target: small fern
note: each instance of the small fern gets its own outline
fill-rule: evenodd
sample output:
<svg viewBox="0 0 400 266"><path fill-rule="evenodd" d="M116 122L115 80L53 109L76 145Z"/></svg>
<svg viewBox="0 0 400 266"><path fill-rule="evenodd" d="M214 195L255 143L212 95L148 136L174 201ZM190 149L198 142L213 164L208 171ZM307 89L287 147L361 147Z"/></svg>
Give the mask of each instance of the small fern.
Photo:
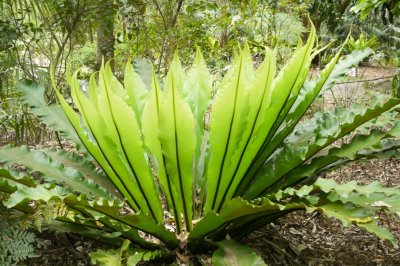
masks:
<svg viewBox="0 0 400 266"><path fill-rule="evenodd" d="M0 208L0 265L13 265L28 258L36 257L37 256L34 251L34 242L36 241L36 237L34 233L27 231L23 229L19 226L19 221L13 219L9 212L7 212L4 208Z"/></svg>
<svg viewBox="0 0 400 266"><path fill-rule="evenodd" d="M59 201L52 201L54 200L50 201L46 204L42 204L38 202L35 204L38 204L35 209L35 211L31 218L33 221L34 226L41 232L42 227L43 223L47 224L52 223L50 222L56 219L56 218L63 217L67 218L71 220L74 220L74 215L75 215L73 211L69 210L65 204Z"/></svg>

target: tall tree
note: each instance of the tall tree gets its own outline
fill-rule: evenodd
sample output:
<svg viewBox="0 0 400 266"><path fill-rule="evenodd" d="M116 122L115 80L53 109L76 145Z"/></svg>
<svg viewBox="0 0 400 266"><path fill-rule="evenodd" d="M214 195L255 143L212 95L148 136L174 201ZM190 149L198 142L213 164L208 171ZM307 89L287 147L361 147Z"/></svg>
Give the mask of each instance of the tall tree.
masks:
<svg viewBox="0 0 400 266"><path fill-rule="evenodd" d="M115 43L114 34L114 17L116 13L116 7L113 0L98 0L97 19L98 23L97 32L97 63L96 65L99 70L102 60L108 61L114 57L114 41Z"/></svg>

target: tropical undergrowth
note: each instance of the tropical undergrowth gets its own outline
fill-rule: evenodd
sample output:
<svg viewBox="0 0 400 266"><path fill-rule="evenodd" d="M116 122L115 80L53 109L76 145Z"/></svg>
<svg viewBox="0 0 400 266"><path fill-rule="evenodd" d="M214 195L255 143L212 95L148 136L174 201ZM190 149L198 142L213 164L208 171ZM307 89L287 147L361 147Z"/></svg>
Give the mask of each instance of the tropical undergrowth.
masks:
<svg viewBox="0 0 400 266"><path fill-rule="evenodd" d="M316 46L315 30L311 29L307 42L298 46L293 56L282 69L277 69L275 52L267 48L264 62L254 70L248 46L243 47L236 55L230 69L219 84L214 85L200 51L196 51L195 62L186 74L176 54L165 79L160 81L153 72L152 80L143 80L128 60L122 83L113 75L109 64L103 65L98 74L91 77L87 88L79 88L78 72L68 74L69 92L61 91L54 85L59 104L45 104L43 97L44 87L27 80L19 82L18 88L23 94L23 99L40 119L64 138L76 143L77 152L52 149L32 150L23 146L16 147L6 146L0 149L0 161L6 164L0 172L0 189L4 195L3 206L33 216L38 212L37 204L56 203L60 211L50 219L42 220L46 228L66 232L73 232L114 245L116 249L91 253L92 262L103 265L134 265L139 262L162 258L169 258L182 253L192 256L214 250L213 263L220 264L235 261L242 265L251 263L264 264L250 249L239 246L236 242L263 225L294 211L319 212L338 219L345 225L354 224L397 246L396 241L389 230L378 225L377 213L384 211L397 216L400 212L400 191L397 187L387 188L376 182L366 185L359 185L355 182L337 184L335 180L318 178L321 173L356 160L389 157L398 157L400 129L398 110L400 99L383 97L373 106L353 106L349 108L336 108L314 114L312 118L303 117L314 100L328 90L351 68L371 53L370 49L355 51L343 58L339 51L315 79L308 76L313 58L324 48ZM17 173L9 168L16 163L27 166L27 173ZM345 143L339 140L350 137Z"/></svg>

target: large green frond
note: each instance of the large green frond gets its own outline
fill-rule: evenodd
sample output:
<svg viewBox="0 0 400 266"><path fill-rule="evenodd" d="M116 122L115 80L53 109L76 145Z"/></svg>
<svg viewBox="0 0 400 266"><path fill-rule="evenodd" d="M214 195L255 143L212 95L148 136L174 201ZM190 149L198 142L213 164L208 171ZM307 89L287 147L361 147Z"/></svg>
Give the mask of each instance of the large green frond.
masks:
<svg viewBox="0 0 400 266"><path fill-rule="evenodd" d="M282 178L294 170L320 151L365 123L385 112L400 104L400 100L396 99L392 99L384 103L379 104L371 108L357 107L350 109L338 108L331 112L317 113L314 119L310 121L304 129L307 133L302 133L295 131L288 137L280 150L263 166L255 180L246 194L246 198L253 198L259 196L273 188L279 187L281 188L285 186ZM275 169L275 171L270 171L270 169Z"/></svg>
<svg viewBox="0 0 400 266"><path fill-rule="evenodd" d="M112 194L118 197L118 198L122 198L120 194L114 185L105 174L102 169L97 169L97 166L90 161L72 152L68 152L64 150L58 150L54 148L50 148L48 149L44 149L43 152L54 161L59 162L65 166L71 167L80 173L84 177L93 181L101 187L105 189Z"/></svg>
<svg viewBox="0 0 400 266"><path fill-rule="evenodd" d="M267 155L271 155L282 142L292 131L309 108L317 96L323 94L326 90L331 89L333 85L345 75L353 67L366 57L371 54L372 50L368 49L361 51L354 51L343 59L339 60L341 49L326 67L322 70L317 79L306 81L295 102L280 128L271 140L270 144L266 148L264 152L265 159Z"/></svg>
<svg viewBox="0 0 400 266"><path fill-rule="evenodd" d="M176 55L172 63L168 74L165 81L163 99L160 104L159 123L159 137L165 162L166 173L170 184L172 199L177 210L177 214L183 213L184 219L186 224L186 228L189 232L192 226L193 204L193 162L196 145L195 120L189 106L184 100L182 93L183 84L185 79L185 74ZM179 233L180 231L180 219L178 217L177 222L177 227Z"/></svg>
<svg viewBox="0 0 400 266"><path fill-rule="evenodd" d="M49 181L58 182L66 185L66 188L82 193L93 194L98 196L105 197L109 199L113 198L109 192L103 188L98 186L93 180L85 178L80 172L73 168L62 164L61 162L54 160L44 152L31 150L24 146L13 148L9 146L5 146L0 149L0 161L4 163L13 164L15 163L24 165L32 171L36 171L42 173L44 178Z"/></svg>
<svg viewBox="0 0 400 266"><path fill-rule="evenodd" d="M295 170L285 177L285 185L293 184L304 180L309 177L316 177L320 172L325 171L335 166L337 162L343 163L343 160L353 161L358 159L362 159L367 157L370 158L384 152L395 150L400 148L400 142L396 141L395 140L400 138L400 123L397 123L393 128L388 131L382 131L377 129L373 130L367 135L355 135L350 142L339 147L333 147L324 155L313 158L311 162L303 165Z"/></svg>
<svg viewBox="0 0 400 266"><path fill-rule="evenodd" d="M72 95L87 125L103 152L108 162L118 175L124 185L130 197L132 197L142 211L151 213L158 221L162 221L161 203L158 197L153 177L145 159L144 152L144 148L139 127L134 111L126 102L127 96L122 86L112 74L108 64L100 70L99 76L98 95L97 100L98 104L97 108L83 93L77 86L77 79L75 74L71 79Z"/></svg>
<svg viewBox="0 0 400 266"><path fill-rule="evenodd" d="M199 48L196 50L196 56L183 87L183 93L186 101L189 105L195 118L196 144L195 158L193 167L196 180L198 181L202 176L204 169L198 165L200 159L202 148L204 141L203 136L204 138L205 115L211 99L212 93L212 84L213 78L210 74Z"/></svg>
<svg viewBox="0 0 400 266"><path fill-rule="evenodd" d="M244 147L243 140L243 135L249 126L248 118L250 111L249 94L250 96L250 85L253 80L254 73L252 64L247 46L233 63L231 68L222 81L213 104L212 108L210 128L209 147L210 153L207 165L207 186L205 208L205 212L218 208L222 199L223 193L227 188L230 179L229 172L232 168L240 159L240 154Z"/></svg>
<svg viewBox="0 0 400 266"><path fill-rule="evenodd" d="M143 111L144 106L147 100L149 92L148 91L145 84L139 75L136 73L130 60L128 60L125 70L124 81L124 86L127 93L129 97L129 104L135 112L136 116L136 120L140 123Z"/></svg>
<svg viewBox="0 0 400 266"><path fill-rule="evenodd" d="M249 114L249 121L251 121L243 137L246 141L243 145L238 163L232 167L230 174L231 178L228 186L225 191L220 205L227 200L231 199L242 179L244 173L252 163L260 148L268 132L266 129L268 126L268 116L272 114L267 111L271 105L272 88L271 85L275 76L276 68L275 53L268 49L266 49L265 59L256 72L254 81L250 88L251 92L250 103L251 110Z"/></svg>
<svg viewBox="0 0 400 266"><path fill-rule="evenodd" d="M280 71L278 75L273 81L271 91L266 99L262 109L256 118L263 127L260 136L254 135L253 138L262 138L262 144L258 143L253 147L249 147L251 154L256 153L256 156L251 158L252 162L248 167L248 163L241 169L239 183L235 188L234 195L241 195L247 187L247 185L253 178L255 174L269 156L265 151L270 145L270 141L286 118L287 115L298 97L301 88L306 78L311 64L312 58L311 54L313 50L315 39L315 29L313 28L307 43L303 46L298 48L291 59Z"/></svg>
<svg viewBox="0 0 400 266"><path fill-rule="evenodd" d="M132 208L136 211L138 211L137 203L136 203L123 184L113 168L110 165L102 150L101 150L97 144L97 142L85 127L79 116L72 108L67 102L62 95L57 89L53 77L53 86L56 92L59 101L69 121L74 128L77 134L82 142L90 153L96 160L107 174L114 184L122 194L126 197Z"/></svg>
<svg viewBox="0 0 400 266"><path fill-rule="evenodd" d="M157 223L151 216L144 214L122 214L123 206L121 202L114 200L110 200L105 198L93 197L82 194L78 196L67 192L64 188L54 185L44 186L40 185L33 187L29 187L22 184L14 182L14 186L18 187L12 191L3 203L6 207L11 208L18 205L25 204L32 200L48 202L52 200L60 200L77 213L71 222L84 225L88 224L93 226L97 229L102 229L101 225L90 223L91 220L100 222L106 225L110 223L111 227L115 226L119 228L121 233L128 232L132 229L143 231L158 238L170 246L176 246L178 242L174 234L166 229L163 225ZM134 234L134 239L138 236ZM3 181L1 177L0 184ZM130 233L125 235L131 236ZM6 181L14 181L10 179ZM125 227L120 226L125 225Z"/></svg>
<svg viewBox="0 0 400 266"><path fill-rule="evenodd" d="M37 116L38 116L41 121L52 129L60 133L61 136L71 141L76 144L78 149L82 152L86 152L85 147L77 135L74 129L69 122L63 110L60 105L54 104L47 104L44 97L45 93L45 87L37 84L32 81L27 80L23 80L18 82L16 87L18 91L22 92L21 100L31 108L31 112Z"/></svg>

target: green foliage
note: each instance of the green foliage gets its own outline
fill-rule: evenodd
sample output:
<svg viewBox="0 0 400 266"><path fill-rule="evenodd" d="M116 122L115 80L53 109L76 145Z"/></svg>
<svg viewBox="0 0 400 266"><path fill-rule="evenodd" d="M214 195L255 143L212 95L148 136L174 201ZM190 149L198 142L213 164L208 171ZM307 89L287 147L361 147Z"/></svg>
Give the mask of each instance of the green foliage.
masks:
<svg viewBox="0 0 400 266"><path fill-rule="evenodd" d="M36 257L34 245L36 238L35 234L26 230L25 230L18 225L18 220L12 219L10 213L5 210L2 206L0 209L0 261L1 265L15 265L21 262L26 259Z"/></svg>
<svg viewBox="0 0 400 266"><path fill-rule="evenodd" d="M160 250L152 251L148 251L135 248L130 248L130 241L126 239L120 249L114 250L109 250L105 251L103 250L99 250L95 252L90 253L91 260L92 264L102 266L120 266L124 265L135 266L140 262L157 260L158 259L168 260L168 258L172 256L166 252L158 251Z"/></svg>
<svg viewBox="0 0 400 266"><path fill-rule="evenodd" d="M400 125L394 109L400 105L400 99L395 98L377 102L375 106L356 106L349 108L338 108L317 113L310 119L302 119L314 100L344 75L349 68L361 61L371 53L370 49L353 52L341 60L339 51L315 79L308 79L311 62L321 49L316 46L316 33L313 27L306 43L299 45L286 65L278 70L275 50L266 49L264 62L255 70L248 45L240 48L222 81L214 85L200 51L196 53L194 62L189 72L185 72L176 53L162 85L153 71L150 82L142 79L144 71L135 71L129 60L125 70L123 84L114 76L109 63L102 66L97 76L92 75L86 92L79 87L78 72L66 76L71 89L72 107L53 81L59 103L64 112L61 122L43 111L52 106L43 106L40 97L29 91L41 88L33 83L24 82L18 85L36 98L33 105L41 119L49 118L53 127L71 140L78 139L90 156L85 157L54 150L35 151L22 147L5 146L0 151L1 162L11 165L15 163L26 165L29 174L38 171L42 180L16 174L4 169L0 172L0 190L8 194L2 204L29 213L41 213L29 202L54 206L56 211L49 215L52 219L42 220L45 225L58 230L75 232L123 247L119 249L92 253L93 262L105 265L136 261L163 254L161 250L187 247L192 250L198 250L209 241L219 242L229 236L236 241L266 223L295 210L318 211L338 219L345 225L354 224L397 246L396 241L388 230L379 226L376 214L382 210L394 215L399 214L400 192L399 188L385 188L376 183L360 186L353 182L340 185L329 179L318 179L318 174L353 160L386 156L396 156L400 147ZM249 252L226 240L214 257L216 262L237 259L260 263L253 253L246 257L231 256L232 252ZM349 143L340 145L340 140L349 135L353 136ZM130 247L128 240L140 246L140 250ZM100 169L95 167L91 160L95 160Z"/></svg>
<svg viewBox="0 0 400 266"><path fill-rule="evenodd" d="M388 6L390 9L390 11L397 15L400 14L400 1L396 0L358 0L356 4L351 10L356 13L360 14L361 18L366 18L372 11L377 9L383 6Z"/></svg>
<svg viewBox="0 0 400 266"><path fill-rule="evenodd" d="M19 78L20 72L16 67L13 56L9 56L2 57L0 55L0 59L3 64L0 68L0 121L1 133L4 137L3 142L7 137L10 141L13 139L15 144L19 145L23 143L28 143L29 138L35 137L36 133L32 128L37 124L37 119L29 112L29 108L25 107L19 97L18 91L15 88L16 82L15 80Z"/></svg>
<svg viewBox="0 0 400 266"><path fill-rule="evenodd" d="M70 61L71 67L75 69L75 68L84 67L89 68L88 70L84 69L87 71L89 70L95 69L96 61L96 47L95 43L88 42L81 46L77 46L74 52L71 56ZM86 74L91 74L92 72L88 73L83 73Z"/></svg>
<svg viewBox="0 0 400 266"><path fill-rule="evenodd" d="M252 251L250 247L242 246L238 245L235 241L229 240L225 240L218 243L220 247L213 255L212 259L213 265L219 266L228 265L243 265L262 266L266 266L262 259L257 256L254 251Z"/></svg>
<svg viewBox="0 0 400 266"><path fill-rule="evenodd" d="M346 50L347 50L350 52L356 50L363 50L368 48L375 49L379 44L378 40L376 36L371 36L373 37L369 38L365 35L364 34L360 34L360 35L356 41L351 35L347 44Z"/></svg>

